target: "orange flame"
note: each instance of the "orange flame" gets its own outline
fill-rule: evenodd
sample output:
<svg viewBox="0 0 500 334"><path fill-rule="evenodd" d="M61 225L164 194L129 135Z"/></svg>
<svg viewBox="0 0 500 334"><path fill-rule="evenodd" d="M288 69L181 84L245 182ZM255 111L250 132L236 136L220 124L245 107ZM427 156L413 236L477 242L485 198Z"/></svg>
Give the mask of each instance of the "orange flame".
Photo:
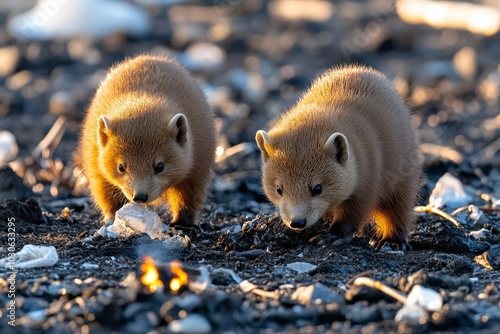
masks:
<svg viewBox="0 0 500 334"><path fill-rule="evenodd" d="M183 286L187 284L188 282L188 275L181 267L181 263L178 261L172 261L170 267L170 269L175 276L171 279L169 286L171 291L176 292Z"/></svg>
<svg viewBox="0 0 500 334"><path fill-rule="evenodd" d="M153 260L150 256L146 256L141 266L141 270L143 274L141 278L141 282L148 288L150 292L155 292L158 288L163 287L163 282L160 280L158 271L155 265Z"/></svg>

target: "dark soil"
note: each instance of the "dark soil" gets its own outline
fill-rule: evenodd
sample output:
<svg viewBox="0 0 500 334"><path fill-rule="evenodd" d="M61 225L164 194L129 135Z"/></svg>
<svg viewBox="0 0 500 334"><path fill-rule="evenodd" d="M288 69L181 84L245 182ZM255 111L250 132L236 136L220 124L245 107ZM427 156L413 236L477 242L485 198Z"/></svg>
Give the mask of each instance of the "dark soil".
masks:
<svg viewBox="0 0 500 334"><path fill-rule="evenodd" d="M0 168L0 246L0 258L8 255L7 222L15 219L15 251L28 244L56 246L60 261L52 267L19 270L16 279L16 328L7 325L8 288L6 269L0 279L1 332L60 333L87 331L98 332L165 332L169 322L178 318L168 296L143 295L135 290L134 301L150 305L141 318L148 319L150 311L160 320L141 323L125 314L131 289L120 283L131 273L137 272L144 255L152 255L159 263L177 259L189 267L228 268L265 291L282 290L277 301L242 292L231 278L212 276L215 289L202 293L198 312L208 319L214 331L249 332L270 332L423 333L427 332L500 333L500 278L497 251L500 240L500 212L484 212L484 218L475 223L465 212L457 216L461 227L433 214L420 215L409 239L413 250L404 254L379 252L369 246L369 230L355 237L351 244L342 247L318 246L308 241L322 230L295 233L284 228L275 209L266 199L260 186L260 155L253 141L256 129L265 128L271 119L293 104L315 76L333 65L355 62L372 66L387 74L410 105L421 142L438 149L423 154L425 173L421 193L424 206L438 178L448 171L460 179L474 197L470 204L487 205L500 197L499 109L498 78L499 34L487 38L466 32L407 25L396 16L392 7L381 8L378 1L339 1L331 19L325 22L287 21L271 15L268 1L231 1L207 5L202 0L179 6L207 15L204 22L167 21L168 9L151 10L155 26L152 35L142 41L119 35L100 41L77 39L68 43L86 45L81 54L70 53L66 42L16 42L6 38L6 30L0 27L0 48L13 45L19 50L19 60L12 73L0 78L0 128L16 134L21 158L27 157L48 131L60 112L68 118L67 129L53 156L70 169L84 110L106 68L115 62L138 53L165 50L183 52L196 41L207 41L225 50L226 60L219 70L193 72L208 88L220 130L219 145L225 148L248 142L247 149L218 163L210 196L199 220L199 228L192 231L168 231L169 235L189 235L192 247L181 251L165 251L161 242L143 235L121 240L96 235L103 222L87 197L78 198L73 187L60 185L57 196L50 196L50 183L35 174L36 182L45 186L33 193L30 178L20 179L8 168ZM440 292L444 301L444 308L414 321L395 322L394 317L403 304L375 290L353 286L355 277L370 277L407 294L416 283ZM310 304L301 308L289 296L298 286L322 283L342 298L340 302ZM463 78L451 59L465 47L472 47L476 54L473 78ZM55 93L63 91L71 96L70 104L56 113L49 103ZM28 71L32 78L20 88L12 88L11 79L21 71ZM261 79L258 89L236 79L235 70ZM294 262L307 262L318 267L300 275L286 266ZM89 309L87 313L71 312L82 297ZM483 228L491 232L479 241L468 234ZM441 146L455 150L461 159L448 159ZM26 314L45 309L43 320L35 321ZM214 38L214 29L229 26L227 36ZM474 258L483 254L493 268L487 269ZM90 52L99 53L101 59L96 65L87 60ZM209 19L216 5L225 10L224 15ZM159 210L164 223L169 224L169 212ZM291 284L289 295L281 285ZM376 18L387 11L383 21ZM0 12L3 22L8 14ZM238 225L242 231L231 233ZM376 23L375 31L367 28Z"/></svg>

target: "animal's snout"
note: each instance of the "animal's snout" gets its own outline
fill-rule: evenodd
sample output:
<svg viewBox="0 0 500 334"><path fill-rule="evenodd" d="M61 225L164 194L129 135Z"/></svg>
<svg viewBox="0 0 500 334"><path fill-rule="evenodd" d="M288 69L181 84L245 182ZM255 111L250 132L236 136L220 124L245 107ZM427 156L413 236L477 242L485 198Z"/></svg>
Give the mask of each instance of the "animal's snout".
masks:
<svg viewBox="0 0 500 334"><path fill-rule="evenodd" d="M307 224L305 219L297 219L295 220L291 220L290 225L291 228L300 229L301 229L305 228Z"/></svg>
<svg viewBox="0 0 500 334"><path fill-rule="evenodd" d="M148 201L148 196L147 194L139 193L138 194L134 194L133 199L134 202L139 203L144 203Z"/></svg>

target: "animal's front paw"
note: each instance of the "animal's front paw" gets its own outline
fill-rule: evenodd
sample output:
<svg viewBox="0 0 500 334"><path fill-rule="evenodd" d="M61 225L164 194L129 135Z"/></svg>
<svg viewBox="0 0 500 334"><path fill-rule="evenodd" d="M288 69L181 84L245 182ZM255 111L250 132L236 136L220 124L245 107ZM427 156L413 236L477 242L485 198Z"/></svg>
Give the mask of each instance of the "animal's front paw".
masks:
<svg viewBox="0 0 500 334"><path fill-rule="evenodd" d="M326 234L318 235L310 239L309 242L319 245L327 245L342 246L347 244L351 242L352 238L352 235L339 235L332 233L328 233Z"/></svg>
<svg viewBox="0 0 500 334"><path fill-rule="evenodd" d="M372 239L369 243L372 247L381 252L388 252L386 253L395 252L403 252L410 251L413 249L412 248L408 242L404 240L397 241L385 239L375 240L377 239Z"/></svg>

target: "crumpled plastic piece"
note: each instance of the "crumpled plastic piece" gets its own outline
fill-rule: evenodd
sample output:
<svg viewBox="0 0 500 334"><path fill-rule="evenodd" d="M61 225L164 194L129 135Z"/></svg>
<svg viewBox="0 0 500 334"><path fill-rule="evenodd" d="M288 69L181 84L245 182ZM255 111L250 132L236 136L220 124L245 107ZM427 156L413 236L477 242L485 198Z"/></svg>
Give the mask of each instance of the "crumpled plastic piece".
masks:
<svg viewBox="0 0 500 334"><path fill-rule="evenodd" d="M466 205L470 203L472 199L465 191L463 185L460 180L455 177L449 173L445 173L438 181L435 186L429 198L429 204L435 207L440 208L444 207L445 205L449 207L455 208Z"/></svg>
<svg viewBox="0 0 500 334"><path fill-rule="evenodd" d="M59 258L56 248L53 246L43 246L33 245L29 244L24 246L19 252L15 253L15 263L13 264L12 259L8 257L6 258L0 259L0 266L4 266L11 270L16 269L20 269L52 266L57 263Z"/></svg>
<svg viewBox="0 0 500 334"><path fill-rule="evenodd" d="M106 224L97 232L101 235L113 238L122 237L127 238L134 234L139 234L146 233L153 239L162 237L163 225L160 218L157 213L141 205L134 203L128 203L116 212L114 221L110 225Z"/></svg>

